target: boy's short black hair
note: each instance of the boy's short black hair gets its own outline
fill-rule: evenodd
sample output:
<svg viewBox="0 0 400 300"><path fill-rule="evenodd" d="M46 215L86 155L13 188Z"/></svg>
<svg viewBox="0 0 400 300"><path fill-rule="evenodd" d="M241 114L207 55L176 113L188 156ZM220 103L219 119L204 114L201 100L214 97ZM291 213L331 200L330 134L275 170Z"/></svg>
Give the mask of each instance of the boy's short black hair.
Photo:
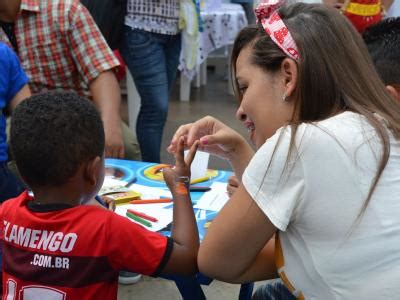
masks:
<svg viewBox="0 0 400 300"><path fill-rule="evenodd" d="M383 82L387 85L393 84L400 85L400 17L396 18L388 18L383 20L377 24L366 29L363 35L364 40L375 64L375 66Z"/></svg>
<svg viewBox="0 0 400 300"><path fill-rule="evenodd" d="M30 97L18 105L12 115L10 139L11 150L21 175L29 186L55 186L64 184L75 174L82 163L98 156L103 156L105 141L103 124L98 111L91 102L72 92L49 92Z"/></svg>

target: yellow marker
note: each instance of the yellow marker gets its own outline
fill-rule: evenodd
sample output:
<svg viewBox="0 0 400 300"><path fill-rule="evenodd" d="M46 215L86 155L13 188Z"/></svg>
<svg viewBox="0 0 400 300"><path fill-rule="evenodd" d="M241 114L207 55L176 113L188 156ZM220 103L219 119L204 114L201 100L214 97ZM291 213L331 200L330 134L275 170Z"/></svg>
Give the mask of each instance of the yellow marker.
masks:
<svg viewBox="0 0 400 300"><path fill-rule="evenodd" d="M122 192L110 194L106 195L114 200L115 204L122 204L127 203L131 201L136 199L140 199L141 194L138 193L134 191L129 191L125 192Z"/></svg>
<svg viewBox="0 0 400 300"><path fill-rule="evenodd" d="M201 177L194 179L190 181L190 184L194 184L207 181L211 178L208 176L204 176L206 177Z"/></svg>
<svg viewBox="0 0 400 300"><path fill-rule="evenodd" d="M204 224L204 228L208 229L210 227L211 223L212 222L207 222Z"/></svg>

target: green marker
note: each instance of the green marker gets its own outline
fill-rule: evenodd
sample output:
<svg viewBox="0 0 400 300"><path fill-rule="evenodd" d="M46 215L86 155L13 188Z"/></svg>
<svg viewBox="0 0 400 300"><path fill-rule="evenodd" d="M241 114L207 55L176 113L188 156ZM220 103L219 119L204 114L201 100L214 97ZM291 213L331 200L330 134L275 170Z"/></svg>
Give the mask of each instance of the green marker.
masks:
<svg viewBox="0 0 400 300"><path fill-rule="evenodd" d="M129 212L126 212L126 216L143 225L147 227L152 227L152 224L148 221L144 219Z"/></svg>

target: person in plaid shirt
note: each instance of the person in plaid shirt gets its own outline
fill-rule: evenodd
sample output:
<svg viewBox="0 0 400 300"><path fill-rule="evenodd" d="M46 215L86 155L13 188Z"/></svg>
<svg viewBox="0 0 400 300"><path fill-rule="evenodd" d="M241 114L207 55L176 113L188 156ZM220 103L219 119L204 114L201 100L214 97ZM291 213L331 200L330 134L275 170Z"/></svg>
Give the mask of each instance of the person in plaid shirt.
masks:
<svg viewBox="0 0 400 300"><path fill-rule="evenodd" d="M106 140L105 157L139 159L138 150L132 149L130 155L125 155L128 146L124 144L119 112L120 104L120 90L113 69L120 64L111 51L86 8L77 0L10 0L8 1L0 1L0 40L13 47L18 54L24 69L30 79L30 87L33 93L55 89L72 90L83 96L91 98L99 109L104 123ZM129 147L135 146L132 135ZM126 129L123 131L129 132L125 124Z"/></svg>

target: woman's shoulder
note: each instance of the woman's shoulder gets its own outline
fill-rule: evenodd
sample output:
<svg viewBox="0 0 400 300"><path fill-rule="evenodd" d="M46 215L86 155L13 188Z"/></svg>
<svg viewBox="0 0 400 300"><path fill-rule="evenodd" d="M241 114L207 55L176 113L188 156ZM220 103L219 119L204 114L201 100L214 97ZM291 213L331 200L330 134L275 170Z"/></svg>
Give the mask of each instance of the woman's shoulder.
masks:
<svg viewBox="0 0 400 300"><path fill-rule="evenodd" d="M278 129L274 136L268 139L264 145L259 150L272 147L280 152L287 152L290 147L300 153L305 152L321 153L321 151L332 150L337 149L337 147L344 148L350 151L352 147L357 147L371 139L371 136L376 136L375 130L369 123L365 117L353 112L347 111L317 122L305 122L298 125L295 130L295 136L293 136L294 126L286 126Z"/></svg>
<svg viewBox="0 0 400 300"><path fill-rule="evenodd" d="M344 142L348 141L351 142L360 141L367 139L371 134L375 134L375 130L364 116L353 112L347 111L320 121L309 123L302 123L299 127L295 137L299 135L313 143L328 143L333 140Z"/></svg>

